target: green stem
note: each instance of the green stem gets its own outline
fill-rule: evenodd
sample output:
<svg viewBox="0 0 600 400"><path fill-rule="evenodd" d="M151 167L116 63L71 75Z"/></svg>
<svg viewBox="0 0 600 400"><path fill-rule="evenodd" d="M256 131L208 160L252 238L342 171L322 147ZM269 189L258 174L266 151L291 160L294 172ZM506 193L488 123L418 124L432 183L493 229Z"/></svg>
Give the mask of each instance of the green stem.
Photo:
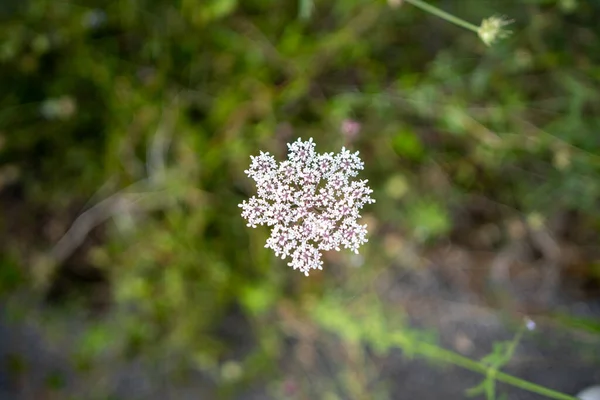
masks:
<svg viewBox="0 0 600 400"><path fill-rule="evenodd" d="M428 358L441 360L478 373L487 374L488 368L480 363L447 350L437 347L437 346L424 343L419 343L414 351ZM545 396L552 399L563 400L577 400L577 398L553 390L524 380L502 372L496 371L494 375L494 380L535 393ZM410 2L415 0L406 0Z"/></svg>
<svg viewBox="0 0 600 400"><path fill-rule="evenodd" d="M457 25L472 31L478 34L479 27L455 16L444 11L421 0L405 0L406 2L411 4L423 10L439 17Z"/></svg>

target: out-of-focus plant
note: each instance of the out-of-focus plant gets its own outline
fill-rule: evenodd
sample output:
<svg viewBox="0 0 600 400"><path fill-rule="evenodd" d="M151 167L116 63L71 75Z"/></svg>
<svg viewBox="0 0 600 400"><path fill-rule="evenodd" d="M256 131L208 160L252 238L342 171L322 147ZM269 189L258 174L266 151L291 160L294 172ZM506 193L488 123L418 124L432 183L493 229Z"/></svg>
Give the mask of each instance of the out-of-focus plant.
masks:
<svg viewBox="0 0 600 400"><path fill-rule="evenodd" d="M244 385L262 372L264 380L270 378L287 333L279 326L282 306L317 299L319 322L347 339L366 340L381 354L397 346L434 359L446 359L484 373L490 368L414 341L412 337L384 324L398 311L384 304L373 319L353 319L342 306L330 306L329 289L353 278L369 290L376 275L400 260L403 267L414 267L419 257L406 257L407 249L444 239L454 228L454 211L467 207L474 198L538 217L538 226L568 210L582 215L581 237L593 243L600 225L598 176L599 74L594 57L600 47L595 21L599 11L592 2L550 1L526 7L515 1L498 11L530 21L506 46L477 47L479 39L491 44L503 35L506 19L490 19L478 26L453 20L481 37L450 30L443 21L428 19L417 9L403 6L392 13L385 2L363 1L141 1L113 2L91 8L64 1L32 0L17 6L0 4L0 85L0 184L2 205L10 206L0 217L0 291L6 295L27 289L45 291L58 286L70 310L99 296L120 323L95 324L81 341L80 364L89 367L110 339L125 355L174 354L182 364L199 366L226 386ZM312 136L326 147L359 150L368 168L364 171L378 200L365 216L373 232L360 257L326 253L332 269L300 281L263 247L267 238L260 232L247 232L236 206L254 191L243 174L249 156L262 149L282 158L290 140ZM56 283L85 269L99 271L107 285L98 291L81 289L85 279ZM465 1L460 15L470 21L490 14L489 2ZM232 332L230 315L243 325L243 341ZM58 264L39 261L53 247ZM256 344L252 352L232 346L237 341ZM423 9L432 4L410 0Z"/></svg>
<svg viewBox="0 0 600 400"><path fill-rule="evenodd" d="M401 315L396 315L393 321L385 317L379 302L374 300L361 302L359 309L348 306L348 301L354 303L356 299L351 300L332 295L315 306L312 314L316 322L325 329L336 333L350 346L361 342L373 348L375 354L386 354L393 348L397 347L410 356L423 357L431 361L440 361L486 375L484 381L476 387L466 391L470 395L485 393L487 399L496 399L495 383L500 382L542 395L550 399L573 400L576 398L499 371L499 369L510 361L514 354L527 325L523 324L515 336L511 341L495 343L493 351L478 362L443 348L424 332L420 332L405 325Z"/></svg>
<svg viewBox="0 0 600 400"><path fill-rule="evenodd" d="M511 31L505 29L506 26L513 22L503 17L495 16L484 19L479 27L477 26L438 8L423 0L404 0L407 2L425 11L457 25L464 28L475 32L484 43L488 46L490 46L499 40L510 36Z"/></svg>

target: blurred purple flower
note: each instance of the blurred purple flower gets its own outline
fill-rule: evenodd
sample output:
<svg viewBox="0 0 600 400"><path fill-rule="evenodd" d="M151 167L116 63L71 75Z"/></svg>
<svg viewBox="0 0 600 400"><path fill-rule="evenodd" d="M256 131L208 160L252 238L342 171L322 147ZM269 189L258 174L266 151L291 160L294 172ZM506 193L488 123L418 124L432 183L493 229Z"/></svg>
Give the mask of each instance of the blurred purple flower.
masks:
<svg viewBox="0 0 600 400"><path fill-rule="evenodd" d="M286 396L290 396L294 395L297 391L298 388L296 383L293 379L289 378L284 381L283 387L283 391Z"/></svg>
<svg viewBox="0 0 600 400"><path fill-rule="evenodd" d="M357 137L360 132L361 128L362 127L360 123L354 120L348 119L346 119L342 121L341 127L341 131L344 136L351 140Z"/></svg>
<svg viewBox="0 0 600 400"><path fill-rule="evenodd" d="M526 327L529 331L532 331L536 329L536 323L532 320L526 317L525 319L525 323Z"/></svg>

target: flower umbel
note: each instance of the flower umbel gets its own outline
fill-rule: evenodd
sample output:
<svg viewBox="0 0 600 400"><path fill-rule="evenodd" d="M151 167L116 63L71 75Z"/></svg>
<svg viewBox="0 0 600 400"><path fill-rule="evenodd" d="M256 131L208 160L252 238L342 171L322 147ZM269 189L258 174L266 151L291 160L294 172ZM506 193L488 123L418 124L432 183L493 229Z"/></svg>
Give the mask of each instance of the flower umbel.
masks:
<svg viewBox="0 0 600 400"><path fill-rule="evenodd" d="M251 156L251 166L245 173L257 183L257 194L239 205L242 209L242 217L246 219L249 227L264 225L272 227L271 234L264 247L270 248L283 259L290 256L291 260L287 265L299 270L308 276L311 269L322 269L321 251L335 250L339 251L342 246L358 254L358 248L369 240L365 238L367 225L359 225L360 211L364 205L376 202L370 196L372 191L367 184L368 180L352 180L364 166L357 152L353 153L343 147L340 153L315 153L315 144L311 138L304 142L300 139L288 145L288 160L278 163L270 153L261 152L259 156Z"/></svg>

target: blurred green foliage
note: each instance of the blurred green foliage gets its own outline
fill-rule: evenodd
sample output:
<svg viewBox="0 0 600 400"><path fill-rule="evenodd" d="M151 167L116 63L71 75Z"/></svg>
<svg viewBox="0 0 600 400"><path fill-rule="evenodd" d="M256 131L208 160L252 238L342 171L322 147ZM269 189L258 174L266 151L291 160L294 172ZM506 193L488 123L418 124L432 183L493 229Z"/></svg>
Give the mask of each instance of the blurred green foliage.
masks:
<svg viewBox="0 0 600 400"><path fill-rule="evenodd" d="M386 1L181 0L77 1L33 0L0 4L0 189L9 194L2 203L19 204L1 217L0 294L23 288L39 274L45 291L61 273L63 261L75 270L88 266L101 272L108 288L103 295L117 324L95 325L81 341L81 359L93 359L111 341L125 354L178 354L183 366L196 366L216 377L222 361L233 359L249 365L242 374L272 372L286 335L279 325L280 305L291 303L301 309L317 298L316 319L349 340L369 338L378 353L389 349L384 316L367 311L369 334L338 305L332 312L330 288L372 281L394 258L381 249L387 232L400 232L417 243L435 243L453 230L453 212L478 194L524 213L535 212L549 218L568 209L584 214L585 228L596 234L600 226L600 135L600 32L597 25L600 8L595 2L551 0L489 2L477 0L430 1L475 23L499 12L515 18L514 36L488 49L475 35L405 5L392 9ZM251 155L263 150L284 158L287 141L312 135L320 151L333 151L344 145L360 150L378 203L364 211L372 225L370 245L361 252L363 266L354 269L350 255L331 256L323 273L306 280L263 248L267 231L246 229L237 207L254 189L243 173ZM84 257L69 257L42 273L42 259L82 211L111 196L120 200L96 217L100 239L87 244ZM259 344L250 353L235 352L219 329L228 315L237 311L249 325L247 335ZM344 134L341 125L348 120L361 122L357 137Z"/></svg>

